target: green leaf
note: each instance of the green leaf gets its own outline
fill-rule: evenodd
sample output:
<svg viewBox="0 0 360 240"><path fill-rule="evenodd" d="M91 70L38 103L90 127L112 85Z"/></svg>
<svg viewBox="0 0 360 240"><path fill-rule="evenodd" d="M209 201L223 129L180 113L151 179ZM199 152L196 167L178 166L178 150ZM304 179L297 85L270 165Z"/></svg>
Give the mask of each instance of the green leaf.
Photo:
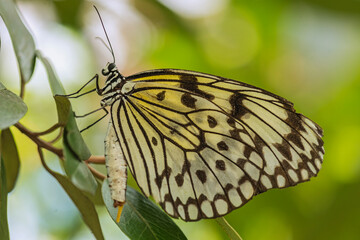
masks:
<svg viewBox="0 0 360 240"><path fill-rule="evenodd" d="M49 169L50 168L46 167L47 171L58 181L69 196L72 200L80 212L85 223L90 229L96 238L97 239L104 239L101 228L97 212L94 205L88 197L83 193L66 177Z"/></svg>
<svg viewBox="0 0 360 240"><path fill-rule="evenodd" d="M66 97L60 96L54 96L55 101L57 109L58 115L58 120L59 124L64 125L67 123L68 118L69 114L71 111L71 106L70 102Z"/></svg>
<svg viewBox="0 0 360 240"><path fill-rule="evenodd" d="M56 95L65 95L65 91L55 72L52 67L49 61L46 57L43 56L41 52L37 50L36 52L36 56L41 60L46 70L50 87L55 100L58 114L58 120L59 124L64 125L65 125L68 119L69 112L71 112L71 108L70 101L65 97Z"/></svg>
<svg viewBox="0 0 360 240"><path fill-rule="evenodd" d="M65 159L64 165L66 173L75 185L81 189L95 195L98 184L95 178L92 174L89 169L86 165L82 160L87 160L91 155L85 143L82 138L80 133L78 129L74 118L72 114L69 114L69 119L66 126L65 126L63 138L64 153Z"/></svg>
<svg viewBox="0 0 360 240"><path fill-rule="evenodd" d="M171 218L152 202L134 189L127 185L126 198L126 203L123 208L120 222L117 224L122 231L132 240L142 240L165 239L163 240L172 239L187 239L186 237L177 225L173 222ZM103 183L102 187L103 199L109 213L116 223L117 209L113 207L113 201L111 197L107 179Z"/></svg>
<svg viewBox="0 0 360 240"><path fill-rule="evenodd" d="M7 217L7 192L6 185L7 187L6 180L6 174L2 158L0 156L0 239L6 240L9 239L9 233Z"/></svg>
<svg viewBox="0 0 360 240"><path fill-rule="evenodd" d="M6 26L9 32L14 48L18 63L20 68L21 80L24 82L28 82L33 74L35 63L35 44L33 39L31 35L21 19L20 15L14 2L10 0L0 0L0 14L3 19Z"/></svg>
<svg viewBox="0 0 360 240"><path fill-rule="evenodd" d="M65 127L64 132L64 141L68 144L70 148L80 160L87 160L91 155L91 154L84 141L80 133L73 115L72 112L69 116L67 124Z"/></svg>
<svg viewBox="0 0 360 240"><path fill-rule="evenodd" d="M36 51L37 57L41 60L45 67L47 72L49 84L56 103L58 115L58 122L65 126L63 137L63 142L65 159L64 166L66 173L74 184L79 188L91 194L95 194L98 184L96 180L86 165L82 160L87 160L91 155L91 154L84 141L77 127L71 108L70 101L65 97L58 95L65 95L64 89L49 61L46 57L44 57L40 51Z"/></svg>
<svg viewBox="0 0 360 240"><path fill-rule="evenodd" d="M96 180L84 162L79 159L78 158L71 150L69 147L64 144L64 154L65 158L64 165L65 171L66 173L74 184L79 188L84 191L88 192L94 196L98 187L98 184Z"/></svg>
<svg viewBox="0 0 360 240"><path fill-rule="evenodd" d="M97 179L97 188L95 194L91 194L87 192L82 192L96 205L102 205L103 207L104 203L102 196L102 186L101 181L100 183Z"/></svg>
<svg viewBox="0 0 360 240"><path fill-rule="evenodd" d="M19 121L25 114L27 111L27 107L20 97L8 90L0 83L0 129L5 129Z"/></svg>
<svg viewBox="0 0 360 240"><path fill-rule="evenodd" d="M10 192L14 187L19 173L20 163L17 147L10 129L4 129L1 133L1 152L5 169L6 169L6 173L7 191Z"/></svg>

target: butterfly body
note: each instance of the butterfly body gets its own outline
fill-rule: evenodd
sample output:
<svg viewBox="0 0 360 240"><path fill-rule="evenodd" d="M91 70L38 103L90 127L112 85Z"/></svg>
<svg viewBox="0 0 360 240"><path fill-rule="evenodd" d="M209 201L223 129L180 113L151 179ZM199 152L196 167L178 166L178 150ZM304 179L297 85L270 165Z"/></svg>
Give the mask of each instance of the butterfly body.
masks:
<svg viewBox="0 0 360 240"><path fill-rule="evenodd" d="M100 104L110 106L112 126L124 159L142 191L147 196L151 195L169 215L189 221L222 216L243 205L255 195L273 188L285 188L308 180L317 174L321 167L324 153L321 128L309 119L295 112L292 103L276 95L256 87L233 80L207 74L185 70L167 69L152 70L125 77L120 74L112 62L102 72L107 78L104 88L97 90L103 98ZM111 191L122 191L113 185Z"/></svg>

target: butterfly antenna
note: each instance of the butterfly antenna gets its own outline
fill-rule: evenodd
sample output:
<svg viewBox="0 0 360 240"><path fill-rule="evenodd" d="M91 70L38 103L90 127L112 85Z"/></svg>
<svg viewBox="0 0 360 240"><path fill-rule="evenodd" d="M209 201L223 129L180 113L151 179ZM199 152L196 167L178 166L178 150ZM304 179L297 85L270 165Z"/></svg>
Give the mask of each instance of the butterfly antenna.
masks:
<svg viewBox="0 0 360 240"><path fill-rule="evenodd" d="M112 50L111 49L105 42L101 37L96 37L94 38L102 42L103 45L104 43L104 45L109 51L110 52L112 53Z"/></svg>
<svg viewBox="0 0 360 240"><path fill-rule="evenodd" d="M109 44L109 49L113 57L114 62L115 64L115 57L113 49L107 33L102 19L100 14L96 6L94 4L93 8L94 7L98 15L102 25L105 35ZM106 43L105 45L107 46Z"/></svg>

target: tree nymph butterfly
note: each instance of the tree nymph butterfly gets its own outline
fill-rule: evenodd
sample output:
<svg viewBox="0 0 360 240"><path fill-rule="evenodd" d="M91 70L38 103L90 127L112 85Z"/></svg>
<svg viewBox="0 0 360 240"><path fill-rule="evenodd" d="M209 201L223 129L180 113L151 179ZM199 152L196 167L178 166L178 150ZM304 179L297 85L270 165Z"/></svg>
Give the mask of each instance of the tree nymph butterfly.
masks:
<svg viewBox="0 0 360 240"><path fill-rule="evenodd" d="M245 204L254 196L273 188L286 188L308 180L318 174L322 164L324 152L321 127L295 110L292 103L285 99L262 89L234 80L208 74L186 70L168 69L151 70L124 77L117 69L114 58L113 62L107 64L101 74L107 78L104 87L100 89L97 74L94 78L96 82L96 91L102 97L101 104L103 108L108 107L111 117L106 138L105 150L109 184L114 206L122 206L125 201L127 166L145 196L151 196L170 216L188 221L220 217ZM109 40L111 52L115 56Z"/></svg>

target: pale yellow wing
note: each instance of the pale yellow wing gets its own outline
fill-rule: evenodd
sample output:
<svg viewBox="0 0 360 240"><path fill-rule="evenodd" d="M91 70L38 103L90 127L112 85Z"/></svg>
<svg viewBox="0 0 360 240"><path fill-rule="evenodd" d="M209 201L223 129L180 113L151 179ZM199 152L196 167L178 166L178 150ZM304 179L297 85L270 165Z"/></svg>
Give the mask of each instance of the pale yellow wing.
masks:
<svg viewBox="0 0 360 240"><path fill-rule="evenodd" d="M127 77L125 80L135 82L134 90L112 105L111 111L114 125L126 160L135 179L146 196L152 195L165 211L173 217L180 217L186 221L194 221L204 218L213 218L222 216L243 205L255 195L272 188L282 188L306 181L317 174L321 167L324 153L321 128L309 119L294 111L292 103L267 91L236 81L206 74L182 70L165 69L144 72Z"/></svg>

